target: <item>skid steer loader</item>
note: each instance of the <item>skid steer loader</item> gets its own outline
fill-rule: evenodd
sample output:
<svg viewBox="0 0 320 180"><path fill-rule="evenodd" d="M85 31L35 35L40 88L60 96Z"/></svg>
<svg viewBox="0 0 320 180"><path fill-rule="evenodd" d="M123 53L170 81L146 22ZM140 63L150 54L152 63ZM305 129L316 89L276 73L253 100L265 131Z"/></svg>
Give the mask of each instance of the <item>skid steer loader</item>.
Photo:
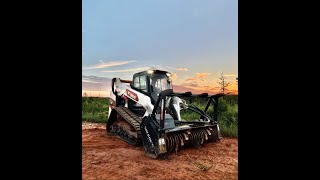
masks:
<svg viewBox="0 0 320 180"><path fill-rule="evenodd" d="M191 92L177 93L173 93L172 83L169 72L158 70L149 70L133 74L133 80L123 80L119 78L113 78L110 95L110 102L108 118L106 125L106 130L108 135L116 135L128 143L134 145L143 145L146 155L152 158L156 158L160 156L164 156L171 152L177 151L179 148L187 146L199 146L206 142L214 142L218 141L222 138L220 133L217 116L218 116L218 99L225 94L208 95L207 93L197 94L192 94ZM206 107L202 110L192 104L188 104L180 97L199 97L208 99ZM180 110L187 109L199 114L199 118L191 121L187 121L181 118ZM206 113L211 103L214 107L213 118Z"/></svg>

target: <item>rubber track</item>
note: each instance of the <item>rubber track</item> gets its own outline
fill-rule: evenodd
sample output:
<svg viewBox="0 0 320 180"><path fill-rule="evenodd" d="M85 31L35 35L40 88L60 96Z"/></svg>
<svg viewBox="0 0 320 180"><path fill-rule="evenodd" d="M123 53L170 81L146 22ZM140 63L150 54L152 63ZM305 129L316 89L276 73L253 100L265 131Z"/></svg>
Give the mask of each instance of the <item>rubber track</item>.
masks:
<svg viewBox="0 0 320 180"><path fill-rule="evenodd" d="M142 137L140 128L141 120L140 118L127 108L125 107L115 107L114 110L118 112L117 113L125 119L129 124L133 126L137 133L137 142L134 144L132 145L141 145L142 143ZM125 141L131 144L132 144L131 142L127 141ZM125 140L124 138L123 140Z"/></svg>

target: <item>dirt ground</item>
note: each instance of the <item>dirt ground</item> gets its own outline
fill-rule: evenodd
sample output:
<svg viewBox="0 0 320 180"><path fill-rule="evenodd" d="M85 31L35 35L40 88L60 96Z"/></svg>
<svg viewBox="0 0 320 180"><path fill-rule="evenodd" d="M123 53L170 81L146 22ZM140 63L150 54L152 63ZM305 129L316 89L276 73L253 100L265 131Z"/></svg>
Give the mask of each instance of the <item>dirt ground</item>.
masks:
<svg viewBox="0 0 320 180"><path fill-rule="evenodd" d="M204 144L199 148L190 148L180 149L177 154L173 153L166 159L152 159L144 155L143 147L138 147L130 145L118 138L113 136L106 136L105 125L101 124L87 123L82 123L82 180L108 179L113 180L162 180L174 180L195 179L193 180L208 179L220 180L238 179L238 139L233 139L223 138L219 143L208 143ZM199 164L205 165L201 167L212 167L206 171L200 169Z"/></svg>

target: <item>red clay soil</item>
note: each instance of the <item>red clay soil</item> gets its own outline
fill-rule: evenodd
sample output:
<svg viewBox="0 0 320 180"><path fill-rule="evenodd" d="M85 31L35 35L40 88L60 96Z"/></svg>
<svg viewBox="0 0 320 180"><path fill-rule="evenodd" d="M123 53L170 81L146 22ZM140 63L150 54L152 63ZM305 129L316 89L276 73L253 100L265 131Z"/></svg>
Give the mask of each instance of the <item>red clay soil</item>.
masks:
<svg viewBox="0 0 320 180"><path fill-rule="evenodd" d="M188 148L180 149L177 154L170 154L167 159L152 159L144 155L143 147L137 147L128 144L117 137L106 135L105 125L101 124L83 123L82 132L82 180L89 180L103 179L114 180L184 180L193 179L197 180L204 179L225 180L234 179L238 179L238 139L233 139L223 138L219 143L208 143L204 144L199 148ZM210 167L212 168L204 172L199 164L205 165L201 167Z"/></svg>

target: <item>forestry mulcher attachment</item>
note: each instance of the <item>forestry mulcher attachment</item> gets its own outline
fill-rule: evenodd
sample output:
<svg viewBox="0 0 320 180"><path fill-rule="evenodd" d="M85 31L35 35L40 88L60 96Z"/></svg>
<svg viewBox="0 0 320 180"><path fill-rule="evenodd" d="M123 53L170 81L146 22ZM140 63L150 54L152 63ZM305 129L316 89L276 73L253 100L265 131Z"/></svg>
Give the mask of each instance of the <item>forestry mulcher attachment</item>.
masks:
<svg viewBox="0 0 320 180"><path fill-rule="evenodd" d="M172 82L170 78L170 73L160 70L149 70L134 74L132 81L128 80L122 80L119 78L113 78L110 95L109 117L106 125L107 135L117 135L123 140L132 145L143 145L146 155L152 158L156 158L160 156L164 156L170 152L176 152L179 148L187 146L199 146L206 142L214 142L218 141L222 138L219 129L217 116L218 114L218 98L224 96L224 94L209 95L205 93L195 95L190 92L180 93L174 93L172 89ZM179 97L199 97L208 99L206 107L202 110L191 104L187 104L185 100ZM180 111L187 109L199 114L199 119L189 121L181 119ZM211 103L214 107L213 118L206 113Z"/></svg>

